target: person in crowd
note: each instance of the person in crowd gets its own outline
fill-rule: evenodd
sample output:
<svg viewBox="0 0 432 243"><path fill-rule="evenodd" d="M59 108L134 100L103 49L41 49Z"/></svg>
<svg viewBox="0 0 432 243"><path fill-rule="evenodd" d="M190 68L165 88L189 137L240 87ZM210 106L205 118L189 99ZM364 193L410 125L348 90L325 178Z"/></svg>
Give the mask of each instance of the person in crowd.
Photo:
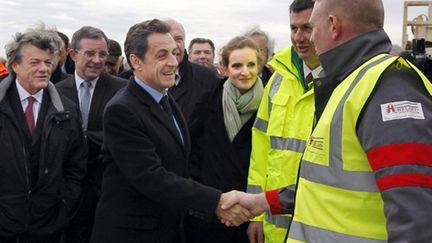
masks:
<svg viewBox="0 0 432 243"><path fill-rule="evenodd" d="M215 46L213 42L209 39L203 38L195 38L190 41L188 49L189 56L188 57L189 62L204 66L213 70L216 71L214 64L215 52Z"/></svg>
<svg viewBox="0 0 432 243"><path fill-rule="evenodd" d="M244 35L252 39L257 43L260 48L261 58L263 60L259 67L259 75L262 81L264 86L267 84L273 72L272 67L267 62L272 59L274 52L274 40L272 40L266 32L262 30L259 26L255 26L244 33Z"/></svg>
<svg viewBox="0 0 432 243"><path fill-rule="evenodd" d="M251 131L261 99L263 92L263 86L258 74L258 69L260 62L259 47L255 42L247 37L241 36L233 39L224 46L221 53L221 60L228 75L213 91L208 94L209 99L199 106L196 117L192 119L192 153L199 153L192 158L198 160L194 164L199 164L199 177L194 179L202 183L219 189L224 192L235 190L245 191L251 150ZM236 228L227 228L215 218L212 222L206 223L189 215L186 225L187 242L206 242L245 243L249 242L246 233L247 223L243 224Z"/></svg>
<svg viewBox="0 0 432 243"><path fill-rule="evenodd" d="M182 25L177 21L173 19L165 19L164 21L169 25L171 29L170 33L174 39L177 47L176 58L179 64L176 73L177 75L175 85L169 89L170 94L179 105L188 123L190 123L190 118L196 109L196 105L203 95L216 86L219 81L216 75L216 73L200 65L189 62L185 46L185 31Z"/></svg>
<svg viewBox="0 0 432 243"><path fill-rule="evenodd" d="M289 11L292 44L276 54L270 62L275 71L266 87L252 132L253 141L251 159L248 176L248 192L257 193L289 185L293 190L296 185L298 168L307 140L312 130L314 118L314 99L312 78L317 77L320 70L318 57L313 44L309 41L312 28L309 21L314 4L312 0L296 0L291 3ZM248 228L248 234L250 242L262 242L265 238L265 242L282 242L285 236L291 219L291 215L273 215L270 211L265 214L253 219Z"/></svg>
<svg viewBox="0 0 432 243"><path fill-rule="evenodd" d="M8 74L7 68L4 63L0 62L0 81L6 77L7 77L9 73Z"/></svg>
<svg viewBox="0 0 432 243"><path fill-rule="evenodd" d="M93 223L94 215L98 199L100 195L102 176L102 159L101 148L103 140L102 132L103 124L103 112L107 103L117 91L126 85L127 81L104 72L105 64L108 57L108 39L102 30L89 26L85 26L76 31L72 37L70 54L75 64L76 69L74 75L56 84L58 91L75 102L80 109L80 112L88 146L88 156L87 160L88 170L82 186L83 191L78 210L69 224L66 233L66 243L82 243L89 242Z"/></svg>
<svg viewBox="0 0 432 243"><path fill-rule="evenodd" d="M166 90L175 84L175 75L178 63L176 58L177 48L174 40L170 33L170 26L163 21L154 19L135 24L129 29L125 42L125 54L134 74L127 86L116 94L107 105L104 114L104 169L102 192L97 208L91 242L95 243L174 242L184 242L183 217L185 211L201 219L212 218L214 214L237 225L240 220L235 221L236 216L246 221L250 216L249 212L240 207L233 208L228 211L221 210L220 205L231 197L231 193L223 193L219 190L198 183L188 178L188 161L190 150L190 140L187 124L178 105Z"/></svg>
<svg viewBox="0 0 432 243"><path fill-rule="evenodd" d="M323 68L320 78L314 80L315 86L316 125L309 140L301 163L300 174L295 202L294 217L289 229L288 242L428 242L432 237L429 227L432 222L432 187L431 183L432 151L432 85L419 69L403 58L389 54L392 44L383 29L384 17L383 3L379 0L316 0L310 21L313 27L311 38L315 45ZM285 204L282 189L278 193L271 192L253 195L238 193L240 201L243 205L253 202L255 213L262 210L283 211L292 211L292 207Z"/></svg>
<svg viewBox="0 0 432 243"><path fill-rule="evenodd" d="M62 70L64 63L65 63L69 48L69 39L64 33L57 31L54 32L59 36L58 40L60 48L56 58L53 64L54 69L51 76L50 81L55 84L56 83L69 77L70 75L65 72Z"/></svg>
<svg viewBox="0 0 432 243"><path fill-rule="evenodd" d="M123 71L123 63L122 50L120 45L117 41L110 39L109 38L108 53L109 53L105 63L105 72L109 73L110 74L116 76Z"/></svg>
<svg viewBox="0 0 432 243"><path fill-rule="evenodd" d="M12 41L5 48L7 54L9 74L5 79L0 82L0 119L1 123L0 136L0 209L0 243L60 243L63 230L66 226L76 206L81 190L81 182L84 177L86 168L86 151L85 142L77 107L68 99L58 92L54 85L49 81L55 56L59 50L55 32L42 27L30 29L22 33L17 33Z"/></svg>

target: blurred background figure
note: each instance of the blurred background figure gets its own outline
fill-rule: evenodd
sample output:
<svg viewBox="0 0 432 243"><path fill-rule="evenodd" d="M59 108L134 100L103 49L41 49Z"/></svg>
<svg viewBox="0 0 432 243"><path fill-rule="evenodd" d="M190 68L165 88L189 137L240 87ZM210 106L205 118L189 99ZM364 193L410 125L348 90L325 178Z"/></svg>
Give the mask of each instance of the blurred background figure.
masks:
<svg viewBox="0 0 432 243"><path fill-rule="evenodd" d="M399 56L405 51L400 45L394 44L393 43L392 48L390 52L390 56L391 55Z"/></svg>
<svg viewBox="0 0 432 243"><path fill-rule="evenodd" d="M57 41L56 41L59 46L59 50L54 60L53 67L53 71L50 80L51 82L56 83L69 77L70 75L66 73L63 69L65 64L68 53L69 38L63 33L58 31L54 31L55 33L59 38L56 38Z"/></svg>
<svg viewBox="0 0 432 243"><path fill-rule="evenodd" d="M169 89L169 92L178 104L180 107L189 125L191 117L195 111L197 103L202 97L206 93L217 85L218 79L215 72L208 69L200 65L193 63L188 60L188 56L185 45L186 34L183 25L174 19L169 18L164 20L170 27L170 33L176 43L176 58L179 64L176 71L176 76L175 85Z"/></svg>
<svg viewBox="0 0 432 243"><path fill-rule="evenodd" d="M203 38L195 38L190 41L188 49L189 54L188 58L190 62L207 67L215 71L216 71L216 69L214 65L215 51L215 47L213 42L209 39Z"/></svg>
<svg viewBox="0 0 432 243"><path fill-rule="evenodd" d="M6 66L5 67L6 60L5 60L2 58L0 58L0 81L8 75L8 72Z"/></svg>
<svg viewBox="0 0 432 243"><path fill-rule="evenodd" d="M255 41L245 36L233 38L221 51L221 62L228 76L223 80L207 96L206 100L198 104L197 111L193 117L191 130L192 146L192 159L191 164L198 167L193 170L200 172L194 179L202 183L219 189L224 192L234 190L245 191L251 151L251 131L261 99L263 92L263 84L258 76L260 61L259 48ZM215 217L210 224L192 216L188 216L186 222L186 242L197 243L205 242L244 243L248 242L246 231L248 223L243 224L236 228L228 228L221 224Z"/></svg>
<svg viewBox="0 0 432 243"><path fill-rule="evenodd" d="M106 72L115 76L116 76L123 71L123 63L122 50L120 45L117 41L110 39L109 38L109 42L108 51L109 55L107 57L105 64L105 72Z"/></svg>
<svg viewBox="0 0 432 243"><path fill-rule="evenodd" d="M244 35L254 40L258 45L260 49L260 54L262 61L259 67L259 75L262 81L264 86L266 85L271 76L273 72L272 68L266 63L273 57L274 51L274 40L270 39L269 35L265 31L261 30L259 26L255 26L244 33Z"/></svg>

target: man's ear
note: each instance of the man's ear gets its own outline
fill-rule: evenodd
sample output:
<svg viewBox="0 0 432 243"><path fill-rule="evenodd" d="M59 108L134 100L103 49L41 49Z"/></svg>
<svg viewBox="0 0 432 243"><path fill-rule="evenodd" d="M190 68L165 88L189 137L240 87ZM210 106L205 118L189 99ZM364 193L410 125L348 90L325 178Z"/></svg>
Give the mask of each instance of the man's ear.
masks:
<svg viewBox="0 0 432 243"><path fill-rule="evenodd" d="M139 70L141 69L141 65L143 62L139 57L134 54L130 54L129 57L130 62L134 70Z"/></svg>
<svg viewBox="0 0 432 243"><path fill-rule="evenodd" d="M342 24L340 20L337 16L333 15L329 15L330 28L331 28L330 30L332 34L331 35L332 39L335 40L339 39L341 35L342 28Z"/></svg>

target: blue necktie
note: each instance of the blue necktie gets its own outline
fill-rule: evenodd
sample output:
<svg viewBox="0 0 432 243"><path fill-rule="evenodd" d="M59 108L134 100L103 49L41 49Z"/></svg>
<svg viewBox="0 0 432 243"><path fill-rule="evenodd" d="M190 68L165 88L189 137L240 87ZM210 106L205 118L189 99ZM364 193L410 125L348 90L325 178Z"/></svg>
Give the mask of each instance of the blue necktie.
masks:
<svg viewBox="0 0 432 243"><path fill-rule="evenodd" d="M89 116L90 102L91 97L90 92L92 85L90 82L86 81L85 81L81 83L82 90L80 100L81 100L80 105L82 117L82 121L84 129L85 130L87 130L88 116Z"/></svg>

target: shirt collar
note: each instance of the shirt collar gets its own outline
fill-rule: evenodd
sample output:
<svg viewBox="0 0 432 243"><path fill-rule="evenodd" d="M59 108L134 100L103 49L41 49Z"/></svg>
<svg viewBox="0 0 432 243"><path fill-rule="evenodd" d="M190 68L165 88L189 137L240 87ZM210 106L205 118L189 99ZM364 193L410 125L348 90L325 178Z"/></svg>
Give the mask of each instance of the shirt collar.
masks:
<svg viewBox="0 0 432 243"><path fill-rule="evenodd" d="M167 93L167 89L166 89L162 92L159 91L153 88L147 84L136 76L135 75L134 80L140 87L141 87L148 92L157 103L159 103L163 96L165 96Z"/></svg>
<svg viewBox="0 0 432 243"><path fill-rule="evenodd" d="M75 76L75 81L77 89L78 91L81 85L85 80L80 77L75 70L74 78ZM99 75L98 77L94 79L89 81L92 85L92 87L96 87L96 84L99 78Z"/></svg>
<svg viewBox="0 0 432 243"><path fill-rule="evenodd" d="M22 87L20 83L16 79L16 85L17 89L21 102L22 102L28 98L29 96L33 96L36 100L37 102L41 104L42 102L43 93L44 89L42 89L36 93L32 95Z"/></svg>
<svg viewBox="0 0 432 243"><path fill-rule="evenodd" d="M304 61L303 60L303 65L304 77L306 78L309 74L310 73L311 73L313 78L315 79L319 77L320 72L323 70L321 66L319 66L313 69L313 70L308 67Z"/></svg>

